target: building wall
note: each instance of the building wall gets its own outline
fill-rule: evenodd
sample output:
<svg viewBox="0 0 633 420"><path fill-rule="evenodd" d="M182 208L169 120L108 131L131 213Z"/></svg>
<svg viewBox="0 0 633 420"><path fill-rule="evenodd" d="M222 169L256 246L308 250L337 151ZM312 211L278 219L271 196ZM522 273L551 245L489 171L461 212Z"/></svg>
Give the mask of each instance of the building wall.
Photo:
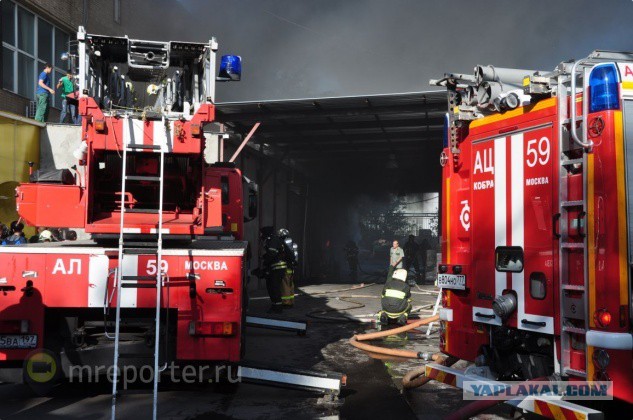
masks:
<svg viewBox="0 0 633 420"><path fill-rule="evenodd" d="M75 37L78 27L83 25L88 33L97 33L122 36L127 34L138 37L148 36L157 30L155 23L162 11L151 8L152 1L132 0L13 0L13 2L71 35L71 39ZM6 111L26 117L26 110L32 98L23 96L2 88L0 92L0 111ZM59 105L50 108L48 122L58 122L60 114ZM37 84L37 78L42 66L38 64L33 84ZM119 19L115 19L115 10L117 3L119 10ZM57 82L58 77L56 77L53 84Z"/></svg>
<svg viewBox="0 0 633 420"><path fill-rule="evenodd" d="M16 121L9 118L0 117L0 222L7 225L12 221L18 219L15 200L15 187L21 182L29 181L29 169L28 162L35 162L39 160L39 141L40 129L38 125ZM32 234L32 231L27 231L26 234Z"/></svg>
<svg viewBox="0 0 633 420"><path fill-rule="evenodd" d="M81 127L72 125L52 124L48 123L41 131L39 163L39 168L43 170L48 170L68 168L77 164L77 160L72 154L79 146L81 142Z"/></svg>

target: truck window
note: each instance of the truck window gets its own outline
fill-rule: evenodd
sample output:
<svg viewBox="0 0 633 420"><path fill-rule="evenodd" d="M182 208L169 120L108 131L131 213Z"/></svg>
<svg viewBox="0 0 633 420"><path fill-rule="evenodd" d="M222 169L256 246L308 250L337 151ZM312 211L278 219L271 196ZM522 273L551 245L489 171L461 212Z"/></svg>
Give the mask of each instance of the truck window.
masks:
<svg viewBox="0 0 633 420"><path fill-rule="evenodd" d="M497 247L495 251L495 262L496 270L502 272L519 272L523 271L524 263L524 255L522 247L508 246L504 247Z"/></svg>
<svg viewBox="0 0 633 420"><path fill-rule="evenodd" d="M531 297L534 299L541 300L546 297L546 277L544 273L540 272L532 272L530 275L530 286L529 288Z"/></svg>

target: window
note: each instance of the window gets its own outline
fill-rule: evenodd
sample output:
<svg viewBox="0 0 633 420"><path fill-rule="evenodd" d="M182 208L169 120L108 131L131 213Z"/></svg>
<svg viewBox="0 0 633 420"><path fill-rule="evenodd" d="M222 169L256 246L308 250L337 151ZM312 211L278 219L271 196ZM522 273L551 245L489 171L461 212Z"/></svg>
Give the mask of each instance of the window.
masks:
<svg viewBox="0 0 633 420"><path fill-rule="evenodd" d="M69 35L63 32L57 28L55 28L55 60L54 65L62 69L67 69L67 62L61 60L61 53L69 51Z"/></svg>
<svg viewBox="0 0 633 420"><path fill-rule="evenodd" d="M18 74L20 75L18 79L18 89L17 93L28 98L35 98L35 89L37 81L34 68L34 60L27 55L18 52Z"/></svg>
<svg viewBox="0 0 633 420"><path fill-rule="evenodd" d="M10 49L3 47L2 50L2 69L3 75L2 86L4 89L13 90L14 86L13 80L14 68L14 53Z"/></svg>
<svg viewBox="0 0 633 420"><path fill-rule="evenodd" d="M523 271L524 261L523 249L520 247L508 246L510 247L497 247L495 251L495 263L497 271L504 272L519 272Z"/></svg>
<svg viewBox="0 0 633 420"><path fill-rule="evenodd" d="M9 1L1 1L2 19L2 39L4 43L11 45L15 45L15 4Z"/></svg>
<svg viewBox="0 0 633 420"><path fill-rule="evenodd" d="M46 62L52 63L53 51L53 26L44 21L38 21L38 58Z"/></svg>
<svg viewBox="0 0 633 420"><path fill-rule="evenodd" d="M10 0L0 0L2 15L2 87L30 99L35 99L35 92L37 85L37 79L47 61L54 66L54 70L51 74L51 85L54 89L57 82L66 72L68 68L68 63L61 60L61 54L69 50L70 35L47 21ZM55 95L52 105L57 106L61 105L60 95Z"/></svg>
<svg viewBox="0 0 633 420"><path fill-rule="evenodd" d="M546 278L544 273L540 272L532 272L530 275L530 294L533 299L541 300L546 297Z"/></svg>
<svg viewBox="0 0 633 420"><path fill-rule="evenodd" d="M35 32L35 16L29 12L20 7L18 10L18 49L22 50L30 54L34 55L35 53L34 30Z"/></svg>

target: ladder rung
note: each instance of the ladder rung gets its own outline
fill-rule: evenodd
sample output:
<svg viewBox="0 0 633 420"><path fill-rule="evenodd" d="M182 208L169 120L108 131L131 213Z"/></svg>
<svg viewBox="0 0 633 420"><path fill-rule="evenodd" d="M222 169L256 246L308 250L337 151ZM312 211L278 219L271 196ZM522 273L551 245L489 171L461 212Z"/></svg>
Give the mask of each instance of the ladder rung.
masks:
<svg viewBox="0 0 633 420"><path fill-rule="evenodd" d="M572 200L570 201L561 201L561 207L575 207L584 206L584 201L582 200Z"/></svg>
<svg viewBox="0 0 633 420"><path fill-rule="evenodd" d="M145 241L124 241L123 244L124 248L157 248L158 246L157 242Z"/></svg>
<svg viewBox="0 0 633 420"><path fill-rule="evenodd" d="M564 290L577 291L583 292L585 291L585 287L582 285L571 285L566 284L562 285L562 287Z"/></svg>
<svg viewBox="0 0 633 420"><path fill-rule="evenodd" d="M157 254L157 249L149 248L123 248L123 254L142 255L148 254L149 255L153 255Z"/></svg>
<svg viewBox="0 0 633 420"><path fill-rule="evenodd" d="M157 287L155 283L121 283L121 288L137 288L135 289L150 288L154 289Z"/></svg>
<svg viewBox="0 0 633 420"><path fill-rule="evenodd" d="M128 144L127 146L127 150L130 151L135 151L140 149L153 150L160 150L162 146L158 145L154 145L136 144Z"/></svg>
<svg viewBox="0 0 633 420"><path fill-rule="evenodd" d="M564 326L562 328L563 331L576 334L586 334L586 330L582 328L578 327Z"/></svg>
<svg viewBox="0 0 633 420"><path fill-rule="evenodd" d="M147 213L158 214L160 210L156 209L152 209L134 208L127 208L125 211L128 213Z"/></svg>
<svg viewBox="0 0 633 420"><path fill-rule="evenodd" d="M587 375L585 371L569 368L564 368L563 370L563 374L575 376L580 377L586 377Z"/></svg>
<svg viewBox="0 0 633 420"><path fill-rule="evenodd" d="M560 244L562 248L573 249L583 249L584 247L584 243L566 242Z"/></svg>
<svg viewBox="0 0 633 420"><path fill-rule="evenodd" d="M133 276L125 275L121 277L123 281L129 280L144 281L149 281L151 280L156 281L156 276Z"/></svg>
<svg viewBox="0 0 633 420"><path fill-rule="evenodd" d="M137 181L148 181L157 182L161 181L161 177L153 176L146 176L130 175L126 175L125 178L126 180ZM128 211L131 209L127 209Z"/></svg>

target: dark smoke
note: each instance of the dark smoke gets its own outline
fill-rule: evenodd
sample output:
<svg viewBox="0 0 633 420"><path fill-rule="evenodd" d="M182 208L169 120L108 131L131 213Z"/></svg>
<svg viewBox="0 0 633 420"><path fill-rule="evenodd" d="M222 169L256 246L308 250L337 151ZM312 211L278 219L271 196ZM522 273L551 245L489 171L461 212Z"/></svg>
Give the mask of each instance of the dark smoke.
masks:
<svg viewBox="0 0 633 420"><path fill-rule="evenodd" d="M242 82L220 85L218 99L222 101L331 96L429 90L428 81L448 71L471 72L474 64L492 64L501 67L552 69L561 61L585 56L594 49L631 50L633 2L626 0L593 1L589 0L483 0L479 1L361 0L239 0L235 1L197 0L134 0L135 6L157 22L152 30L138 28L129 36L167 39L204 40L215 34L223 52L240 54L244 61L244 76Z"/></svg>

